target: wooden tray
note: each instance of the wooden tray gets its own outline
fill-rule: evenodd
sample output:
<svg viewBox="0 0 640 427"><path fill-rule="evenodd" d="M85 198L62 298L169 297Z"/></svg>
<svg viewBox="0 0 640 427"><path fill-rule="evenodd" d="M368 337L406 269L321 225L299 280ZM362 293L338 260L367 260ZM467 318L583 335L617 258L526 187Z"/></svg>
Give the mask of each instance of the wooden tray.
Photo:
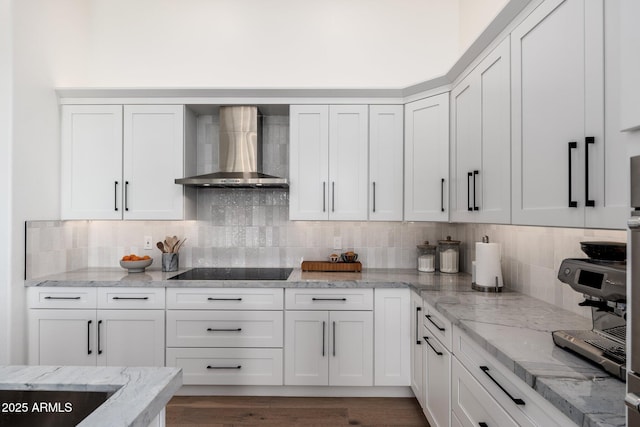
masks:
<svg viewBox="0 0 640 427"><path fill-rule="evenodd" d="M303 271L336 272L361 272L362 268L362 265L360 261L350 263L344 262L338 262L334 263L326 261L303 261L301 265L302 272Z"/></svg>

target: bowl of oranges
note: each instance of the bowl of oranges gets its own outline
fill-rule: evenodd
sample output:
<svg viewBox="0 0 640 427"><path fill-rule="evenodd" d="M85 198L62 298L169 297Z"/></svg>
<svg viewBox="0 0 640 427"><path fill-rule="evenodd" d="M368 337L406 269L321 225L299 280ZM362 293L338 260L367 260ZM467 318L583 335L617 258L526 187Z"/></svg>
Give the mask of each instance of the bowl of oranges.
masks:
<svg viewBox="0 0 640 427"><path fill-rule="evenodd" d="M119 262L121 267L128 270L129 273L141 273L145 271L145 268L152 264L153 259L147 255L143 256L138 256L133 254L123 256Z"/></svg>

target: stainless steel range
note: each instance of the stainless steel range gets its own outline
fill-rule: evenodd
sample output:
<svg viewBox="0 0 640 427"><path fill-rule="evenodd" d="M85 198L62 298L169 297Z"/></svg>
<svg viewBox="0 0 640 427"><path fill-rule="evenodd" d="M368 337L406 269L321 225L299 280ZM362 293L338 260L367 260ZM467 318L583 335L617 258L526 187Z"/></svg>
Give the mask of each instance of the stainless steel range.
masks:
<svg viewBox="0 0 640 427"><path fill-rule="evenodd" d="M556 345L570 350L596 363L608 372L624 381L626 372L626 243L606 242L583 242L581 245L586 253L597 256L602 259L584 258L572 258L563 260L558 273L558 279L584 295L585 299L580 305L591 307L593 326L592 330L568 330L555 331L551 334Z"/></svg>

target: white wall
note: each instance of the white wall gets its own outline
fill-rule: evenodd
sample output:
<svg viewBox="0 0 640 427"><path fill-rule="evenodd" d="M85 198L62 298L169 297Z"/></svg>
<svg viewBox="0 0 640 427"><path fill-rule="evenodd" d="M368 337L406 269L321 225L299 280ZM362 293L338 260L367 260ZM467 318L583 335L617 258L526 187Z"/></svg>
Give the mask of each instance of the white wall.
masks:
<svg viewBox="0 0 640 427"><path fill-rule="evenodd" d="M89 0L91 7L91 49L89 57L89 81L88 86L258 87L404 87L445 73L458 57L458 2L449 0L190 0Z"/></svg>
<svg viewBox="0 0 640 427"><path fill-rule="evenodd" d="M508 0L459 0L459 52L462 53L466 50L493 19L508 2Z"/></svg>
<svg viewBox="0 0 640 427"><path fill-rule="evenodd" d="M1 164L2 171L11 177L0 184L11 183L5 198L0 186L0 201L7 211L0 213L0 236L5 233L10 236L8 249L1 245L7 256L0 256L0 260L9 260L7 279L0 277L0 296L7 296L9 322L0 323L0 339L8 337L8 354L0 354L0 362L20 363L25 361L25 346L26 324L24 276L24 224L26 220L59 218L60 182L59 116L57 101L53 88L67 77L76 81L84 79L85 69L88 12L86 0L2 0L11 10L7 27L0 22L4 32L8 29L13 51L10 69L12 74L9 78L12 90L10 112L0 111L1 116L10 120L9 147L0 146L1 154L7 154L8 165Z"/></svg>
<svg viewBox="0 0 640 427"><path fill-rule="evenodd" d="M10 203L11 191L10 186L12 117L12 43L11 0L0 0L0 238L4 243L9 241L11 227L10 222ZM10 257L9 245L3 244L0 248L0 365L9 363L10 343L9 332L10 328L11 308L9 287L10 277L9 261Z"/></svg>

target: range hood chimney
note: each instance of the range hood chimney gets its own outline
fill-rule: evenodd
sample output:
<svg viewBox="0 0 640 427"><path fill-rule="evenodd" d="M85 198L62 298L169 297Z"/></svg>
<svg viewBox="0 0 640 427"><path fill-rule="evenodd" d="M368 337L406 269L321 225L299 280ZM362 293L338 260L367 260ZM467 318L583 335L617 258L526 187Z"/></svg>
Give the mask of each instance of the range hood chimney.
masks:
<svg viewBox="0 0 640 427"><path fill-rule="evenodd" d="M269 188L288 188L288 182L286 178L281 178L258 172L258 165L261 169L262 151L261 128L258 123L258 111L256 106L221 106L219 110L219 171L213 173L184 178L175 179L175 183L189 186L204 187Z"/></svg>

